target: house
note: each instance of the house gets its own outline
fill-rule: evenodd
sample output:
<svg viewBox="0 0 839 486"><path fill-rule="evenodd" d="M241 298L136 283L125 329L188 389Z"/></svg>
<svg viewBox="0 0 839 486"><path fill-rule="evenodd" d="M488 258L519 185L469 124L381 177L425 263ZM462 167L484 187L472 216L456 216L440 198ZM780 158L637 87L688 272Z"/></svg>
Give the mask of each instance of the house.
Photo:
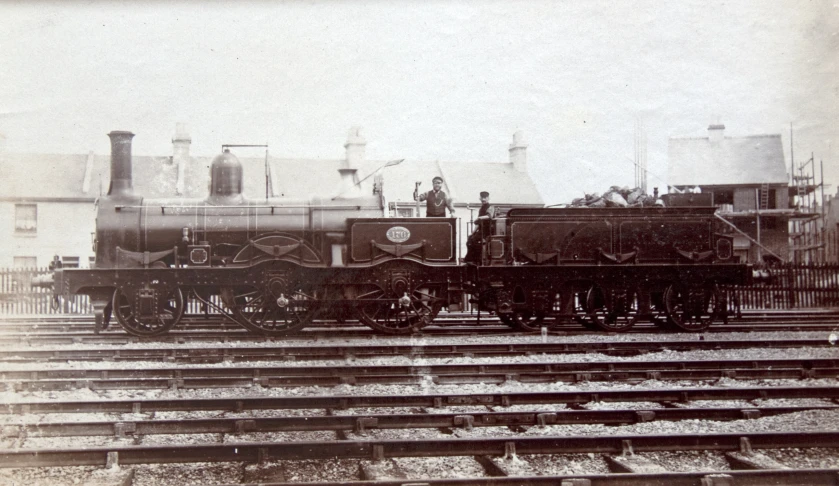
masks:
<svg viewBox="0 0 839 486"><path fill-rule="evenodd" d="M480 190L490 191L493 205L501 208L524 207L542 207L544 203L527 171L526 144L520 131L515 134L508 150L508 160L504 162L435 161L408 159L402 161L372 160L365 157L366 140L360 128L353 127L344 145L344 156L332 159L281 158L262 148L230 147L244 167L243 192L247 198L257 200L269 197L306 199L314 195L329 196L371 193L375 184L381 184L390 215L417 217L413 193L416 182L421 182L420 190L430 190L432 177L439 176L445 180L443 190L453 197L464 246L470 220L477 216ZM94 257L92 246L95 229L95 200L108 192L110 180L110 154L13 154L2 151L0 158L0 267L45 267L58 255L67 266L90 267ZM171 156L132 156L134 193L147 198L205 198L208 191L210 163L217 154L197 156L190 153L191 138L183 124L178 124L173 138Z"/></svg>
<svg viewBox="0 0 839 486"><path fill-rule="evenodd" d="M735 254L740 255L742 261L754 262L775 260L788 261L794 257L790 241L790 221L812 217L807 211L796 210L791 203L791 188L780 134L726 137L724 124L709 125L707 137L670 138L668 146L668 186L672 192L699 191L712 194L712 204L719 208L717 215L727 222L726 229L734 235Z"/></svg>

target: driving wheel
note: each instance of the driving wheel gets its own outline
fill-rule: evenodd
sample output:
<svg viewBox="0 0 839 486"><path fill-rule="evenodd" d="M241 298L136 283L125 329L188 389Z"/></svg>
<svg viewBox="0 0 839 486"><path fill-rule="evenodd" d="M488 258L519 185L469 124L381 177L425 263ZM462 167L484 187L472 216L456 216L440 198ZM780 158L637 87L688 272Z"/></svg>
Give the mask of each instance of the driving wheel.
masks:
<svg viewBox="0 0 839 486"><path fill-rule="evenodd" d="M440 293L435 286L420 284L411 293L405 292L400 296L386 292L380 288L376 287L360 295L357 310L359 320L366 325L376 330L390 334L409 334L429 325L441 310L443 305L443 300L439 297Z"/></svg>
<svg viewBox="0 0 839 486"><path fill-rule="evenodd" d="M222 299L231 312L238 323L250 331L266 335L284 335L301 329L310 323L316 311L315 299L299 290L272 291L270 285L265 288L228 288L222 289ZM292 289L293 285L286 288Z"/></svg>

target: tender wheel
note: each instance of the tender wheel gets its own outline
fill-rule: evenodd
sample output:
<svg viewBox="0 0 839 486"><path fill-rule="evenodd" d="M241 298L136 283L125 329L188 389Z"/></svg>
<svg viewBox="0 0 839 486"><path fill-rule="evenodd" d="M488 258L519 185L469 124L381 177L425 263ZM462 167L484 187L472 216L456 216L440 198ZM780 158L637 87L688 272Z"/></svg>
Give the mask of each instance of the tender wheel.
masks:
<svg viewBox="0 0 839 486"><path fill-rule="evenodd" d="M111 306L116 319L126 332L133 335L143 337L160 335L169 331L180 321L185 309L183 293L178 287L166 293L165 298L158 298L156 302L157 308L152 315L146 316L139 313L126 294L118 289L114 292Z"/></svg>
<svg viewBox="0 0 839 486"><path fill-rule="evenodd" d="M538 332L542 326L544 321L545 315L544 313L536 313L529 311L515 311L507 316L512 325L510 326L525 332Z"/></svg>
<svg viewBox="0 0 839 486"><path fill-rule="evenodd" d="M588 292L586 291L576 291L572 291L570 312L574 321L582 326L587 330L599 332L603 330L598 326L592 323L586 311L586 303Z"/></svg>
<svg viewBox="0 0 839 486"><path fill-rule="evenodd" d="M603 289L597 286L592 286L587 293L585 306L589 322L597 328L611 332L625 332L632 328L638 319L638 301L637 294L634 290L621 288Z"/></svg>
<svg viewBox="0 0 839 486"><path fill-rule="evenodd" d="M517 328L517 326L511 315L507 314L502 314L498 316L500 321L501 322L506 325L512 328Z"/></svg>
<svg viewBox="0 0 839 486"><path fill-rule="evenodd" d="M664 303L669 324L681 330L693 332L705 330L719 317L721 296L717 286L707 287L696 287L685 289L675 285L671 285L664 291Z"/></svg>
<svg viewBox="0 0 839 486"><path fill-rule="evenodd" d="M222 292L222 298L238 323L250 331L266 335L284 335L301 329L310 323L316 311L315 300L298 290L287 293L279 292L277 297L267 288L262 289L246 288L224 288Z"/></svg>
<svg viewBox="0 0 839 486"><path fill-rule="evenodd" d="M361 302L357 308L358 317L361 322L374 329L389 334L409 334L429 325L441 310L443 303L439 296L438 289L432 286L420 285L413 290L411 294L405 293L401 296L389 295L378 287L357 297Z"/></svg>

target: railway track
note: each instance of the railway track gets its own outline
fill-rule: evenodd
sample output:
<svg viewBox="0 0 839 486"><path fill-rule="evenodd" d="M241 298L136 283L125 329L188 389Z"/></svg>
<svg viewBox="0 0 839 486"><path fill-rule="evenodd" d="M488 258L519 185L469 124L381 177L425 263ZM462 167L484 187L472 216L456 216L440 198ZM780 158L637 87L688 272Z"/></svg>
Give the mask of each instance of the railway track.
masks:
<svg viewBox="0 0 839 486"><path fill-rule="evenodd" d="M438 358L508 357L547 354L566 354L597 353L609 356L636 356L649 353L667 351L751 349L757 346L768 348L828 348L833 346L827 339L800 338L788 339L746 339L712 340L700 335L684 339L645 341L632 339L565 342L532 342L536 338L529 336L522 342L490 343L437 344L405 339L379 344L333 344L326 342L319 344L286 346L274 341L271 345L257 346L238 345L234 342L213 346L192 347L187 345L168 345L132 347L52 347L45 349L23 347L0 350L0 362L15 363L65 361L149 361L207 363L268 361L351 360L355 359L385 357Z"/></svg>
<svg viewBox="0 0 839 486"><path fill-rule="evenodd" d="M360 471L356 476L382 484L407 484L404 478L393 482L393 476L404 476L399 461L457 458L471 460L482 467L487 477L464 480L423 480L420 484L755 484L771 480L775 484L835 484L837 469L774 469L785 465L772 458L777 450L821 450L839 448L839 433L806 431L790 433L753 432L686 434L616 433L592 433L574 436L550 434L554 428L566 425L593 424L610 427L652 425L657 422L700 420L754 422L787 414L835 410L839 391L834 387L767 387L738 389L648 390L588 393L511 393L483 395L352 396L288 397L274 399L59 402L34 402L10 404L3 413L63 413L118 412L137 414L181 410L224 410L239 414L248 410L306 410L305 416L246 418L110 421L14 424L7 422L2 429L4 441L53 437L113 437L132 440L133 444L39 449L0 450L0 465L19 468L92 465L126 469L147 464L234 463L242 469L260 470L281 463L288 465L304 461L341 461ZM469 404L491 410L497 407L544 407L548 405L581 405L611 401L624 403L656 401L664 406L683 404L681 408L512 412L421 413ZM679 473L667 471L646 456L666 453L720 455L736 470ZM540 463L573 454L596 455L615 474L543 476L537 468ZM722 399L769 400L825 396L834 399L830 406L721 408L688 407L689 403ZM507 433L453 439L387 439L376 435L391 429L428 429L473 431L503 427ZM143 444L146 436L169 434L217 434L217 444ZM334 433L337 440L252 441L249 434L273 432L289 433L319 431ZM410 414L368 414L369 407L420 406ZM541 432L535 436L523 435L529 428ZM347 480L314 484L354 484ZM359 414L347 413L362 407ZM523 468L533 474L521 475ZM326 413L317 417L318 408Z"/></svg>
<svg viewBox="0 0 839 486"><path fill-rule="evenodd" d="M274 442L152 447L90 447L57 451L43 450L0 451L0 461L7 467L61 466L72 465L106 465L108 461L129 464L241 461L254 462L280 458L287 460L338 458L377 459L410 456L471 456L478 455L501 456L516 454L566 454L584 451L619 455L631 448L633 452L670 450L689 451L740 451L744 439L748 441L751 449L818 447L839 448L839 433L802 432L794 433L710 434L700 436L688 435L622 435L596 436L491 438L451 440L390 440L301 442L282 444Z"/></svg>
<svg viewBox="0 0 839 486"><path fill-rule="evenodd" d="M508 382L537 383L621 382L640 383L647 380L670 381L684 380L703 381L724 379L737 380L839 378L839 359L774 359L766 360L569 362L515 363L401 366L364 365L359 366L229 367L110 369L4 371L0 375L0 383L16 391L59 390L86 388L94 390L119 389L209 388L262 386L267 387L285 387L387 384L418 385L430 380L436 384L494 383L499 384Z"/></svg>
<svg viewBox="0 0 839 486"><path fill-rule="evenodd" d="M734 336L649 334L574 336L577 332L554 328L547 337L515 334L497 324L492 332L471 332L469 321L452 321L422 336L365 336L358 342L347 343L341 329L318 327L291 337L258 343L238 329L187 328L180 337L119 343L112 330L94 337L91 330L79 330L82 339L52 343L38 340L0 348L0 382L5 386L0 407L0 483L49 484L58 475L68 483L87 484L104 474L110 484L298 484L303 478L321 485L356 484L549 484L565 486L630 484L689 485L836 484L839 470L839 357L828 340L799 333L758 335L741 339ZM0 322L0 333L5 339L16 333ZM775 317L777 325L793 326L788 317ZM30 332L34 335L51 333L39 327ZM199 345L189 335L212 341Z"/></svg>
<svg viewBox="0 0 839 486"><path fill-rule="evenodd" d="M53 400L43 401L23 400L6 404L0 408L0 415L106 413L140 414L138 413L213 411L240 413L250 411L309 410L319 409L338 410L417 407L444 410L449 407L473 406L494 407L534 406L540 409L550 405L577 406L593 403L659 403L667 407L681 406L694 402L741 400L755 402L770 400L817 399L829 401L821 404L839 403L839 386L752 386L748 387L705 387L695 388L599 390L547 392L508 392L463 394L451 393L403 394L391 395L319 395L297 396L245 396L222 398L187 398L68 401Z"/></svg>
<svg viewBox="0 0 839 486"><path fill-rule="evenodd" d="M40 318L17 317L0 319L0 346L20 344L33 345L48 345L81 343L102 344L123 344L141 342L209 342L234 339L239 341L262 342L268 338L249 332L234 324L215 317L187 316L176 329L165 335L148 338L141 338L127 334L116 325L98 334L94 334L94 326L91 316L49 316ZM831 331L839 327L839 312L828 310L812 310L804 312L752 312L744 314L742 318L730 320L728 324L717 324L708 329L705 333L732 332L812 331ZM422 335L465 336L479 334L528 335L511 329L492 316L484 316L479 320L475 315L455 314L437 319L434 324L421 330ZM355 338L374 338L376 332L356 322L317 321L303 330L278 339L295 341L315 339ZM547 333L558 335L594 335L600 333L586 329L575 323L562 323L548 322ZM649 323L639 323L629 333L662 333L661 329Z"/></svg>

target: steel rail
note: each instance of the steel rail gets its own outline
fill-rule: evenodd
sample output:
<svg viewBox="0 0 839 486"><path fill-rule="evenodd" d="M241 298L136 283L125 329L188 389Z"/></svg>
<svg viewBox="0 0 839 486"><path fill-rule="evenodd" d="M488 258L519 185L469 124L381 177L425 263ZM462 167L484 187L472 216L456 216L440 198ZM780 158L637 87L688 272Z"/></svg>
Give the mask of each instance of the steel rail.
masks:
<svg viewBox="0 0 839 486"><path fill-rule="evenodd" d="M214 377L255 379L262 378L304 377L383 376L427 376L487 374L532 374L620 372L631 372L638 371L646 373L670 371L696 371L709 370L727 372L731 370L756 370L761 371L770 369L824 371L831 372L839 367L839 358L782 358L778 359L733 359L708 361L704 360L604 361L452 364L392 365L296 366L214 367L181 368L177 367L143 368L17 370L0 371L0 381L28 380L33 381L62 379L67 380L90 379L112 380L117 379L156 378L177 379Z"/></svg>
<svg viewBox="0 0 839 486"><path fill-rule="evenodd" d="M839 448L839 432L795 432L773 433L755 433L682 435L630 435L522 437L433 440L368 440L269 442L248 442L221 444L146 446L123 446L87 447L75 449L34 449L0 450L0 467L30 467L82 465L177 463L210 462L261 462L269 460L286 460L348 458L377 459L400 457L436 457L474 455L503 456L512 454L559 454L582 453L619 454L630 448L635 452L672 451L739 451L744 440L748 440L752 449L797 448Z"/></svg>
<svg viewBox="0 0 839 486"><path fill-rule="evenodd" d="M519 412L479 412L436 414L421 413L413 414L386 414L313 416L297 417L185 419L169 420L135 420L68 422L40 422L36 424L6 423L0 429L3 437L10 438L14 437L133 436L160 434L189 434L218 433L236 435L254 432L341 431L352 431L364 436L368 430L429 428L452 428L538 426L585 424L622 425L656 421L708 420L729 421L767 417L814 410L836 410L839 405L829 406L726 408L673 408L638 410L575 410Z"/></svg>
<svg viewBox="0 0 839 486"><path fill-rule="evenodd" d="M839 311L832 309L807 309L798 311L771 310L755 311L743 311L742 317L730 319L728 324L715 324L707 332L726 331L733 327L753 328L755 326L766 325L770 328L777 325L786 326L813 324L818 325L829 325L839 323ZM54 329L58 331L91 331L94 326L92 316L84 315L41 315L37 316L0 316L0 332L15 331L25 332L37 329ZM210 329L227 328L238 331L238 326L214 315L190 314L183 317L178 329ZM436 317L434 324L435 330L439 331L448 326L473 325L477 315L468 313L453 313ZM558 322L550 318L546 323L550 330L581 331L581 327L576 322ZM309 329L327 329L347 326L341 321L319 320L310 324ZM482 327L488 324L498 324L498 317L487 315L482 318ZM638 329L658 329L650 323L639 323ZM348 323L360 326L355 320L351 319ZM782 322L772 324L773 320Z"/></svg>
<svg viewBox="0 0 839 486"><path fill-rule="evenodd" d="M181 343L188 342L227 342L231 340L253 342L262 342L271 339L231 325L222 325L176 329L166 334L149 338L136 337L125 333L119 329L93 334L93 324L80 329L61 328L53 331L23 330L10 332L0 329L0 346L26 345L107 344L129 344L147 342ZM805 323L749 324L741 323L729 324L724 327L711 327L704 333L743 332L829 332L839 327L839 320L817 322L811 321ZM508 326L490 320L479 325L466 324L433 325L422 329L422 335L429 337L487 335L526 336L535 334L512 330ZM287 341L297 341L309 339L369 338L382 335L371 329L360 325L329 326L310 327L281 338ZM586 335L598 335L603 333L569 325L568 327L550 327L547 334L557 336ZM631 330L630 334L666 334L655 325L639 325Z"/></svg>
<svg viewBox="0 0 839 486"><path fill-rule="evenodd" d="M23 331L37 329L92 329L94 325L92 317L87 315L77 318L63 315L59 318L27 319L4 319L0 315L0 330L19 330ZM730 319L728 324L713 324L711 329L723 329L736 324L804 323L811 322L835 322L839 317L839 313L829 313L776 315L753 315ZM224 319L220 316L213 315L209 317L197 316L186 316L180 322L178 328L191 328L210 329L223 327L238 328L238 325ZM472 324L476 321L476 314L453 315L435 318L434 325L441 327L456 325ZM356 319L350 319L346 321L324 320L318 320L311 323L308 328L330 328L356 324L361 325ZM552 319L547 319L545 326L549 328L559 327L578 328L578 324L572 320L558 322ZM481 322L486 323L499 323L498 317L493 315L482 315ZM636 326L654 326L648 322L641 322Z"/></svg>
<svg viewBox="0 0 839 486"><path fill-rule="evenodd" d="M172 379L162 378L147 378L17 381L10 385L16 391L50 391L73 390L85 388L93 390L128 390L220 388L237 388L257 386L269 387L331 386L346 385L419 385L429 382L436 384L502 384L514 381L524 383L543 383L616 382L637 384L648 380L671 381L689 380L696 381L715 381L723 378L740 380L781 379L792 380L808 378L839 378L839 367L812 371L796 369L774 369L756 370L752 369L716 371L712 370L665 371L649 372L644 371L567 373L505 373L414 375L366 375L265 377L261 378L221 378L217 377Z"/></svg>
<svg viewBox="0 0 839 486"><path fill-rule="evenodd" d="M661 351L750 349L759 345L763 348L820 347L832 347L827 339L710 340L697 338L692 340L681 340L589 342L546 342L491 344L413 344L409 341L403 344L322 345L284 346L222 346L218 348L181 346L168 348L128 348L124 347L114 348L31 349L25 348L0 350L0 361L19 363L29 361L98 361L102 360L125 361L141 361L150 360L172 362L232 362L266 360L318 360L392 356L429 357L491 357L538 354L565 354L596 353L625 356Z"/></svg>
<svg viewBox="0 0 839 486"><path fill-rule="evenodd" d="M487 477L456 479L434 479L408 480L376 479L375 486L506 486L510 485L523 486L734 486L835 486L837 482L837 469L776 469L774 470L736 470L692 472L672 472L652 474L629 473L605 475L522 476L510 477ZM329 482L307 482L305 486L371 486L370 481L351 481ZM261 486L295 486L301 483L261 482ZM243 486L240 482L221 486Z"/></svg>
<svg viewBox="0 0 839 486"><path fill-rule="evenodd" d="M103 400L95 401L30 401L10 402L0 406L0 414L93 413L131 413L211 410L237 412L261 410L339 409L393 407L421 407L441 409L452 406L482 406L505 407L517 405L544 405L553 404L580 405L593 402L653 402L683 404L694 401L725 400L822 399L839 402L839 386L794 386L790 387L719 387L697 388L544 392L511 392L488 394L433 394L386 396L368 395L332 395L182 399Z"/></svg>
<svg viewBox="0 0 839 486"><path fill-rule="evenodd" d="M834 316L839 317L839 309L833 308L807 308L803 309L745 309L741 311L743 318L765 317L770 318L785 318L797 316ZM0 316L0 327L8 323L14 323L64 321L80 321L93 323L93 316L85 314L6 314ZM440 316L439 319L454 318L474 318L474 314L469 312L450 312ZM184 320L202 320L206 318L204 313L197 313L184 315Z"/></svg>
<svg viewBox="0 0 839 486"><path fill-rule="evenodd" d="M768 360L665 361L637 362L604 362L476 364L401 366L384 365L354 366L214 368L147 368L141 369L8 371L0 373L0 382L19 391L77 389L122 389L230 387L334 386L345 384L420 384L428 380L438 384L455 383L500 383L515 381L530 383L603 381L638 382L650 380L787 379L832 378L839 376L839 359L774 359Z"/></svg>

